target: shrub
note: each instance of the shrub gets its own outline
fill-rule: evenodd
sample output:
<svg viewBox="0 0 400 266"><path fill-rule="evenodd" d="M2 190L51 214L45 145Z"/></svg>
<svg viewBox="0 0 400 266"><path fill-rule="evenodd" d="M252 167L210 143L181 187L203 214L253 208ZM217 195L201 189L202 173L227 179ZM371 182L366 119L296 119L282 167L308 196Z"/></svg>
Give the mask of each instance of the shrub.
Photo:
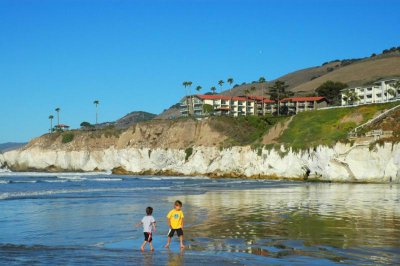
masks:
<svg viewBox="0 0 400 266"><path fill-rule="evenodd" d="M331 81L330 79L319 86L316 90L318 96L322 96L326 98L330 103L331 104L336 105L340 103L341 91L342 90L348 87L348 85L344 83Z"/></svg>
<svg viewBox="0 0 400 266"><path fill-rule="evenodd" d="M80 126L83 127L91 127L92 125L88 122L85 121L81 123Z"/></svg>
<svg viewBox="0 0 400 266"><path fill-rule="evenodd" d="M203 107L203 112L209 114L211 114L213 111L213 106L209 104L204 104Z"/></svg>
<svg viewBox="0 0 400 266"><path fill-rule="evenodd" d="M72 141L74 137L74 134L72 133L64 133L62 136L62 143L68 143Z"/></svg>
<svg viewBox="0 0 400 266"><path fill-rule="evenodd" d="M185 150L186 157L185 155L185 161L188 161L189 157L191 156L193 152L193 148L191 147L187 148Z"/></svg>

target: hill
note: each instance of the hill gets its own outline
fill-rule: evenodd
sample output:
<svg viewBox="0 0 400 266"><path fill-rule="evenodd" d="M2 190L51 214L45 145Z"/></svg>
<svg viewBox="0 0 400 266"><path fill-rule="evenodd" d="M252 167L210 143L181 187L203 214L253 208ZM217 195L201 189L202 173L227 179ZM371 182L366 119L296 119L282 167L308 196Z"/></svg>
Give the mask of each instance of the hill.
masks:
<svg viewBox="0 0 400 266"><path fill-rule="evenodd" d="M398 77L400 76L400 56L393 56L393 57L363 60L344 67L339 68L320 77L301 84L296 86L292 89L295 93L306 92L312 92L322 84L328 80L337 81L348 84L351 87L363 85L385 78Z"/></svg>
<svg viewBox="0 0 400 266"><path fill-rule="evenodd" d="M107 127L94 131L74 130L62 133L47 134L32 141L24 148L28 149L38 145L42 148L76 150L96 150L114 147L118 149L131 147L136 148L144 148L185 149L195 146L226 148L236 146L251 146L256 147L266 146L279 148L281 144L296 149L304 149L321 145L331 146L338 142L347 142L347 134L354 128L370 119L383 111L399 104L399 102L377 104L355 107L319 110L304 112L292 117L257 117L253 116L241 117L211 117L200 120L189 118L183 118L172 120L153 120L134 124L128 128L122 129ZM65 136L69 136L66 141Z"/></svg>
<svg viewBox="0 0 400 266"><path fill-rule="evenodd" d="M322 145L326 145L331 146L340 141L345 142L347 141L347 135L352 129L361 124L366 122L383 111L391 108L400 104L399 102L393 102L391 103L367 105L354 107L320 110L304 112L300 113L293 117L292 121L287 128L277 140L278 143L286 145L296 149L300 149ZM385 130L392 130L397 126L395 122L391 124L386 124Z"/></svg>
<svg viewBox="0 0 400 266"><path fill-rule="evenodd" d="M336 60L323 63L322 65L299 70L282 76L263 85L255 81L249 84L244 84L234 87L231 92L228 90L222 92L223 95L243 95L246 89L256 88L254 94L261 95L261 87L267 88L274 82L279 79L289 85L288 90L292 91L300 95L313 94L316 88L326 81L331 80L346 83L350 86L358 86L367 84L385 78L400 77L400 52L397 50L389 54L382 54L367 58Z"/></svg>
<svg viewBox="0 0 400 266"><path fill-rule="evenodd" d="M4 143L0 144L0 152L4 152L12 150L17 149L27 144L28 143L23 143L7 142L9 143Z"/></svg>
<svg viewBox="0 0 400 266"><path fill-rule="evenodd" d="M274 82L278 80L284 81L289 86L288 90L292 91L297 95L310 95L314 94L316 88L328 80L344 82L350 86L361 86L385 78L400 77L400 47L394 48L384 50L381 54L376 55L374 54L369 57L354 59L335 60L323 63L322 65L299 70L293 72L282 76L274 80L261 84L256 81L241 84L241 85L236 84L233 88L223 91L221 95L244 95L246 90L250 90L252 95L262 95L262 88L267 88ZM158 115L163 118L174 117L179 115L179 110L175 105Z"/></svg>
<svg viewBox="0 0 400 266"><path fill-rule="evenodd" d="M125 129L137 123L146 121L154 119L157 115L148 112L140 111L134 111L117 120L114 122L107 122L99 124L96 127L100 128L104 128L108 126L113 126L118 129Z"/></svg>
<svg viewBox="0 0 400 266"><path fill-rule="evenodd" d="M164 110L161 114L157 115L155 119L172 119L176 118L180 116L180 107L179 109L180 104L178 103L173 105L169 108Z"/></svg>

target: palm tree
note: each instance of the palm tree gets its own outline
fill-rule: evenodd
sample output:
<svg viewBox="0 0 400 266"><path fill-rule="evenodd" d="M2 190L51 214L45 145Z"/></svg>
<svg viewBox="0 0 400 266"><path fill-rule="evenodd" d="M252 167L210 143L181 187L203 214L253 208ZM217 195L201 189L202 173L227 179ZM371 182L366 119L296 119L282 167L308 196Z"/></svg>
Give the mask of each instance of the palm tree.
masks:
<svg viewBox="0 0 400 266"><path fill-rule="evenodd" d="M184 86L185 90L185 99L188 111L188 117L189 115L189 111L190 113L189 107L188 94L188 90L186 89L189 85L189 82L187 81L185 81L181 84Z"/></svg>
<svg viewBox="0 0 400 266"><path fill-rule="evenodd" d="M229 92L231 97L230 102L230 106L231 104L230 108L232 108L233 103L232 94L232 84L234 80L232 79L234 78L228 78L227 80L227 84L228 82L230 86Z"/></svg>
<svg viewBox="0 0 400 266"><path fill-rule="evenodd" d="M192 82L191 81L187 81L187 85L189 88L189 94L191 94L191 89L190 88L192 84Z"/></svg>
<svg viewBox="0 0 400 266"><path fill-rule="evenodd" d="M222 87L224 83L224 81L223 80L219 80L218 83L220 87L222 93Z"/></svg>
<svg viewBox="0 0 400 266"><path fill-rule="evenodd" d="M395 94L397 94L395 89L391 88L390 87L387 91L388 94L394 97L397 95Z"/></svg>
<svg viewBox="0 0 400 266"><path fill-rule="evenodd" d="M359 101L360 99L355 91L348 90L344 93L343 98L343 99L346 103L346 105L349 105L349 103L353 104L355 102Z"/></svg>
<svg viewBox="0 0 400 266"><path fill-rule="evenodd" d="M50 121L50 133L54 132L53 131L53 121L54 117L55 116L51 115L48 117Z"/></svg>
<svg viewBox="0 0 400 266"><path fill-rule="evenodd" d="M263 77L261 77L259 78L259 82L261 85L262 101L262 113L263 117L265 113L264 106L264 90L263 86L266 81L267 80Z"/></svg>
<svg viewBox="0 0 400 266"><path fill-rule="evenodd" d="M393 96L396 98L398 97L398 92L400 89L400 81L395 82L393 85L392 85L394 89L393 88L394 94Z"/></svg>
<svg viewBox="0 0 400 266"><path fill-rule="evenodd" d="M57 113L57 125L60 125L59 114L61 110L58 106L55 110Z"/></svg>
<svg viewBox="0 0 400 266"><path fill-rule="evenodd" d="M202 86L198 86L194 89L196 89L196 91L200 92L200 91L202 88Z"/></svg>
<svg viewBox="0 0 400 266"><path fill-rule="evenodd" d="M228 78L227 80L227 84L228 82L230 86L230 95L232 91L232 85L234 81L234 79L232 78Z"/></svg>
<svg viewBox="0 0 400 266"><path fill-rule="evenodd" d="M100 103L100 101L98 100L96 100L92 103L95 104L96 110L96 126L98 123L98 106Z"/></svg>
<svg viewBox="0 0 400 266"><path fill-rule="evenodd" d="M256 99L257 98L253 97L254 109L253 107L254 115L257 115L256 110L257 105L256 104ZM253 96L255 96L256 87L254 86L253 85L250 89L250 92L251 90Z"/></svg>
<svg viewBox="0 0 400 266"><path fill-rule="evenodd" d="M212 94L215 94L216 88L215 86L213 86L209 89L214 93Z"/></svg>
<svg viewBox="0 0 400 266"><path fill-rule="evenodd" d="M189 95L192 109L194 108L193 103L193 97L192 99L193 95L192 97L191 87L192 83L191 81L187 81L187 85L189 88ZM190 113L190 109L189 107L189 111Z"/></svg>
<svg viewBox="0 0 400 266"><path fill-rule="evenodd" d="M188 82L187 81L183 81L182 84L184 86L185 90L185 94L187 97L188 94L187 89L186 89L188 85Z"/></svg>

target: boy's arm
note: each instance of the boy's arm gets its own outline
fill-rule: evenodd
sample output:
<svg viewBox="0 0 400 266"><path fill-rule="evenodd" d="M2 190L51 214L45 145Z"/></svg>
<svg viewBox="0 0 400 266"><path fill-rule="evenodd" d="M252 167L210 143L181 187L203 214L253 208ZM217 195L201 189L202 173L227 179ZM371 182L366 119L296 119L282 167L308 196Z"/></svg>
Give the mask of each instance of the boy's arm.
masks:
<svg viewBox="0 0 400 266"><path fill-rule="evenodd" d="M170 229L171 227L171 225L170 218L167 218L167 224Z"/></svg>
<svg viewBox="0 0 400 266"><path fill-rule="evenodd" d="M153 231L156 232L156 222L155 220L152 224L153 227Z"/></svg>
<svg viewBox="0 0 400 266"><path fill-rule="evenodd" d="M184 218L182 218L182 230L184 226Z"/></svg>
<svg viewBox="0 0 400 266"><path fill-rule="evenodd" d="M170 220L172 216L171 213L173 212L171 211L167 214L166 219L167 217L167 224L169 228L171 228L171 224Z"/></svg>
<svg viewBox="0 0 400 266"><path fill-rule="evenodd" d="M136 224L135 223L135 227L139 227L144 223L141 221Z"/></svg>

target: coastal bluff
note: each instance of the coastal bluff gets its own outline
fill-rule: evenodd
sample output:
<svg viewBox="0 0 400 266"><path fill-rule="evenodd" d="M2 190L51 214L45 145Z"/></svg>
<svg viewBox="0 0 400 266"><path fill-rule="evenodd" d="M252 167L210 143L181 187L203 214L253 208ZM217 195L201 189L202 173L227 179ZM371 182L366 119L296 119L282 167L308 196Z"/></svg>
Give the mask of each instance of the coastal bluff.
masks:
<svg viewBox="0 0 400 266"><path fill-rule="evenodd" d="M209 121L183 120L173 122L167 121L136 124L128 129L115 134L107 133L75 131L73 140L67 143L62 143L63 133L47 134L33 140L25 147L0 154L0 167L16 171L111 171L117 174L192 175L204 175L212 177L228 177L311 180L342 182L359 182L400 183L400 144L388 142L372 145L337 143L331 146L321 145L311 148L295 150L284 146L266 146L256 147L249 145L224 147L220 145L229 138L216 129Z"/></svg>

